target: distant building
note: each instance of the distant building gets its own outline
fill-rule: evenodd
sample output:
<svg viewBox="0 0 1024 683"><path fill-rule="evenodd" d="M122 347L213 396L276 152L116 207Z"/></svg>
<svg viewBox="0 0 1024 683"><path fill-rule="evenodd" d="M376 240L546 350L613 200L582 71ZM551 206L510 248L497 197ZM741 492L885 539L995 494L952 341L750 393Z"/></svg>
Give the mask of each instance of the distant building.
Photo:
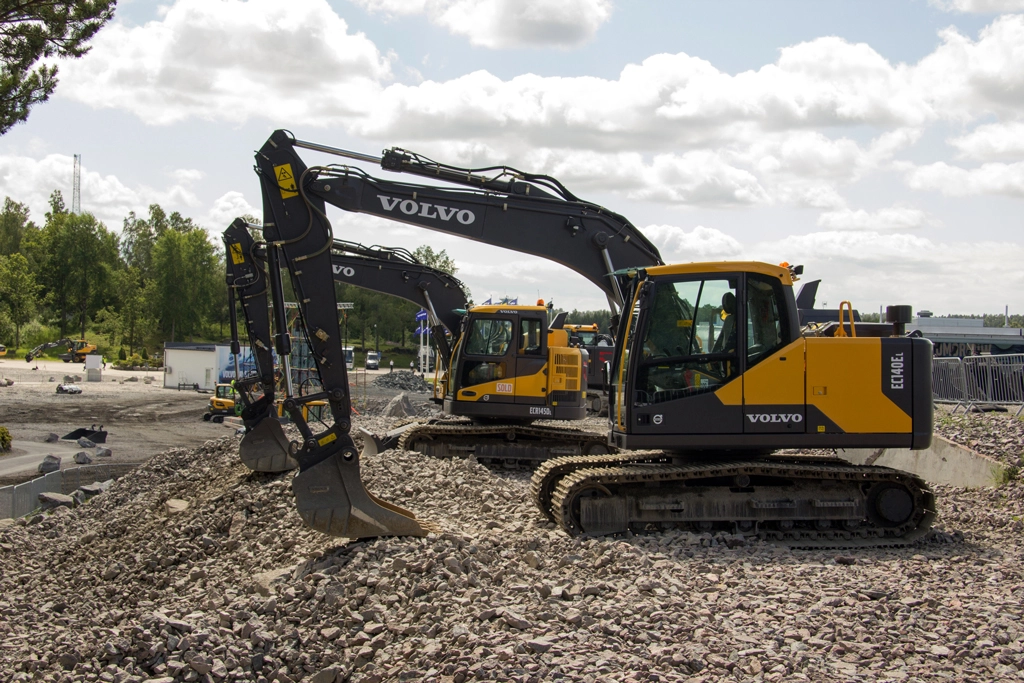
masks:
<svg viewBox="0 0 1024 683"><path fill-rule="evenodd" d="M218 382L224 379L233 379L233 358L228 344L208 343L164 342L164 388L177 388L181 385L195 385L201 389L212 390ZM245 358L251 358L248 347L243 347L240 356L240 362L243 377L246 369Z"/></svg>

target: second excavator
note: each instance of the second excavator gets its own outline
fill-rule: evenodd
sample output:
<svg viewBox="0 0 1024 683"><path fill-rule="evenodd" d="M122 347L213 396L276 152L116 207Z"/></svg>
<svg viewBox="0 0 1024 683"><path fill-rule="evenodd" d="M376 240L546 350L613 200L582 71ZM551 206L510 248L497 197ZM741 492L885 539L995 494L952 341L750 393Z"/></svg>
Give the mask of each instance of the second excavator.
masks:
<svg viewBox="0 0 1024 683"><path fill-rule="evenodd" d="M332 270L337 281L400 297L426 307L433 323L430 330L442 362L434 376L434 401L442 406L447 419L411 423L382 437L365 433L363 440L378 451L397 446L436 456L475 456L484 463L530 467L553 456L609 452L604 434L533 423L538 420L579 420L586 416L586 352L569 344L567 331L558 328L564 315L550 321L545 306L498 305L469 307L462 284L452 276L419 263L406 250L364 246L335 239L332 249ZM269 347L270 319L265 313L268 280L264 244L255 242L249 231L252 227L239 220L226 230L228 280L233 299L241 301L246 330L253 348ZM253 354L258 375L235 382L244 395L242 417L250 429L241 443L242 462L256 471L281 471L298 466L291 455L298 445L289 443L280 426L263 418L274 394L274 386L265 386L270 375L262 368L271 354L265 351Z"/></svg>

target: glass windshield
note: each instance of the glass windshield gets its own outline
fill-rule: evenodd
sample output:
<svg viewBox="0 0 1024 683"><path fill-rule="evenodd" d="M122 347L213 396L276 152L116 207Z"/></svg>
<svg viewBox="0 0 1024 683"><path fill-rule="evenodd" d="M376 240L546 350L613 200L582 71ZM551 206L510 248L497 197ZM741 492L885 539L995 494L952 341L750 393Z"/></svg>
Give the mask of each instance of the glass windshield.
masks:
<svg viewBox="0 0 1024 683"><path fill-rule="evenodd" d="M657 403L715 389L737 373L736 352L736 286L726 278L690 281L657 283L644 337L635 397L637 405Z"/></svg>
<svg viewBox="0 0 1024 683"><path fill-rule="evenodd" d="M479 355L502 356L507 352L513 335L512 320L490 319L476 319L472 323L466 346L466 353L470 355Z"/></svg>

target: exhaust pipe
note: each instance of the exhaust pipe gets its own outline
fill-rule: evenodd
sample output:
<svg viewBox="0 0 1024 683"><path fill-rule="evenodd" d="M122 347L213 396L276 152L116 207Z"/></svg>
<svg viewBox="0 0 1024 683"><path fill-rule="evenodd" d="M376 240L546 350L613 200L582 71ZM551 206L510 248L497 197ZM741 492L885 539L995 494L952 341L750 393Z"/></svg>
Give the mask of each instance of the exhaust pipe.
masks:
<svg viewBox="0 0 1024 683"><path fill-rule="evenodd" d="M258 423L256 427L246 433L240 442L239 451L242 462L248 469L258 472L276 473L289 471L298 467L298 463L294 456L297 450L298 444L289 441L279 421L273 417L266 417Z"/></svg>
<svg viewBox="0 0 1024 683"><path fill-rule="evenodd" d="M307 526L325 534L353 539L384 536L424 536L435 530L417 520L412 512L378 498L367 491L360 477L359 456L353 448L342 448L296 475L292 483L299 514ZM367 455L376 453L376 444L372 436L364 432Z"/></svg>

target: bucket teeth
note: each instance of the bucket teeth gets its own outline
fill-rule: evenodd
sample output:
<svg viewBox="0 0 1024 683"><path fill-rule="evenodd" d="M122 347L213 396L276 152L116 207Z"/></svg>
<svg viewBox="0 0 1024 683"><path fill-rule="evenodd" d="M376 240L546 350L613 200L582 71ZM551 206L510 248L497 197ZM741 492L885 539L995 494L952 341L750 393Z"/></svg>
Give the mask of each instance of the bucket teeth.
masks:
<svg viewBox="0 0 1024 683"><path fill-rule="evenodd" d="M239 450L243 464L252 471L274 473L289 471L298 467L298 463L293 456L295 447L287 438L280 423L274 418L269 417L263 419L255 428L245 434L240 443Z"/></svg>
<svg viewBox="0 0 1024 683"><path fill-rule="evenodd" d="M298 511L306 525L325 534L353 539L383 536L424 536L436 529L419 522L411 512L375 497L366 490L360 478L358 460L345 461L338 452L296 475L292 483Z"/></svg>

